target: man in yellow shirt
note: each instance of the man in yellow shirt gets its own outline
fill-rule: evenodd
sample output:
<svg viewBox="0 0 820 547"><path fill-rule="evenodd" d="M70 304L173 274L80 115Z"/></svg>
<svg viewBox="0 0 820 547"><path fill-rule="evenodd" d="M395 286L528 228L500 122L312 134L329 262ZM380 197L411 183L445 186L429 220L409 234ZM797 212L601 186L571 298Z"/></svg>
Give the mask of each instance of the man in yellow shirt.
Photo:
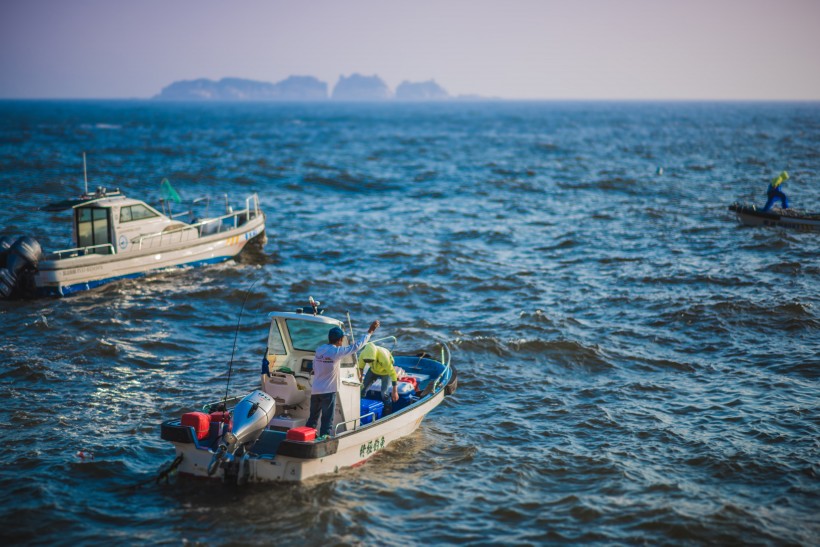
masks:
<svg viewBox="0 0 820 547"><path fill-rule="evenodd" d="M768 199L762 210L764 212L769 211L777 200L780 200L783 209L787 209L789 208L787 196L782 190L782 186L785 181L789 179L789 176L788 172L784 171L771 182L767 190L767 195Z"/></svg>
<svg viewBox="0 0 820 547"><path fill-rule="evenodd" d="M364 376L361 393L363 398L369 388L377 379L381 381L381 397L386 409L392 406L390 401L395 402L399 399L397 387L397 374L394 367L394 358L389 350L371 343L367 343L359 356L358 365L359 377L361 381L364 368L369 365L369 369ZM392 397L388 394L392 383Z"/></svg>

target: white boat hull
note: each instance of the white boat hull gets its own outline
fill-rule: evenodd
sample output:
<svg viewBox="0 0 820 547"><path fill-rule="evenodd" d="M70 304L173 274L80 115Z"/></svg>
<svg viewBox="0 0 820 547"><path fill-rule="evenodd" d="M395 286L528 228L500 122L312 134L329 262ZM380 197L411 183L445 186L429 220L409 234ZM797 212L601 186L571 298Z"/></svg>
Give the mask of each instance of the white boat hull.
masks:
<svg viewBox="0 0 820 547"><path fill-rule="evenodd" d="M303 348L311 347L331 329L342 325L340 320L325 316L311 298L312 313L273 312L261 375L261 388L244 397L225 398L205 405L200 412L185 413L181 418L161 423L161 439L174 444L176 455L173 466L182 474L219 479L240 484L248 482L298 481L360 465L395 441L409 435L418 429L424 417L457 389L457 372L451 365L449 347L441 342L441 361L425 353L392 355L397 379L394 402L387 401L386 410L379 390L367 390L364 394L372 398L362 398L362 388L355 354L340 359L336 403L330 431L334 435L315 438L317 430L304 424L309 420L314 351ZM266 399L275 401L275 408L260 422L258 413L260 408L248 405L260 392ZM396 342L396 337L388 336L372 342Z"/></svg>
<svg viewBox="0 0 820 547"><path fill-rule="evenodd" d="M299 443L292 441L283 441L277 454L263 454L249 459L249 482L300 481L319 475L338 472L342 469L359 466L397 440L407 436L417 430L425 416L442 402L445 395L443 388L438 392L391 416L322 442ZM208 475L208 467L214 455L213 450L190 443L175 443L177 456L183 456L178 468L180 474L225 480L224 470L220 469L213 475ZM282 447L286 442L286 448L304 449L305 458L289 455Z"/></svg>
<svg viewBox="0 0 820 547"><path fill-rule="evenodd" d="M253 239L265 236L265 216L261 214L240 227L217 234L186 241L110 255L100 255L94 254L57 260L48 260L40 263L35 279L38 294L45 296L64 296L122 279L140 277L150 273L171 268L219 263L234 257Z"/></svg>

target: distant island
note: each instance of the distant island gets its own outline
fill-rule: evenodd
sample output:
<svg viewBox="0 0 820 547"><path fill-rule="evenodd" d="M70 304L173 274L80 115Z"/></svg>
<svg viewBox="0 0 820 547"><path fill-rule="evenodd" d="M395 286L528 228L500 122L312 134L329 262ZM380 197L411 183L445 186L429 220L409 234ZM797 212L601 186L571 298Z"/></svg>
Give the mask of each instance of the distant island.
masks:
<svg viewBox="0 0 820 547"><path fill-rule="evenodd" d="M433 80L422 82L403 81L394 93L378 75L366 76L355 73L348 77L341 76L331 92L328 92L328 84L312 76L291 76L277 83L272 83L239 78L224 78L218 81L208 79L184 80L175 82L163 88L159 94L153 97L154 100L175 101L332 101L443 101L462 98L450 96L448 92ZM464 98L475 99L475 95Z"/></svg>

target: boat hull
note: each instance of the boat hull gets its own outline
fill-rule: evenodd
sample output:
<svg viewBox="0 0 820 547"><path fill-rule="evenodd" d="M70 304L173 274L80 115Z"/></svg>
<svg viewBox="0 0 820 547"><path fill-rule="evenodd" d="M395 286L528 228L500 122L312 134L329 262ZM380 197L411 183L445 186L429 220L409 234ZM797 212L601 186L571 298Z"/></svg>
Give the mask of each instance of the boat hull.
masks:
<svg viewBox="0 0 820 547"><path fill-rule="evenodd" d="M265 216L261 214L239 228L223 233L153 249L110 255L92 255L41 262L34 279L38 296L66 296L119 280L140 277L163 270L186 267L193 267L223 262L235 256L243 250L249 242L265 238Z"/></svg>
<svg viewBox="0 0 820 547"><path fill-rule="evenodd" d="M741 224L748 226L757 226L774 227L803 232L807 232L820 231L820 215L815 214L802 216L795 214L782 214L782 210L776 209L764 212L756 209L754 206L736 204L729 206L729 210L735 213L738 220Z"/></svg>
<svg viewBox="0 0 820 547"><path fill-rule="evenodd" d="M445 396L453 393L457 387L455 370L451 368L451 373L447 383L415 403L387 417L321 442L303 442L283 440L276 445L275 453L265 453L264 449L258 450L257 446L264 441L264 436L250 451L260 450L245 462L248 467L247 482L299 481L361 465L394 442L411 434L418 429L424 417L444 400ZM182 456L178 469L179 474L225 480L230 480L221 467L214 475L208 475L208 467L212 460L215 447L201 446L193 437L191 428L182 428L167 422L163 427L172 427L176 438L163 432L163 438L173 441L177 456ZM270 435L276 435L273 431L265 432Z"/></svg>

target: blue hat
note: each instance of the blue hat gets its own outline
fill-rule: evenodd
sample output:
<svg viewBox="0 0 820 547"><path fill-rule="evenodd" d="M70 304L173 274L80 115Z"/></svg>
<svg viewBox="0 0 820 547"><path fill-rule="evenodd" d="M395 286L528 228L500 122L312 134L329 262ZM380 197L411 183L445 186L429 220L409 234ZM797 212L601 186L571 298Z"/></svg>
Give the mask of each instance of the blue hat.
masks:
<svg viewBox="0 0 820 547"><path fill-rule="evenodd" d="M330 329L328 333L328 341L332 344L340 340L344 337L344 331L339 327L337 326Z"/></svg>

